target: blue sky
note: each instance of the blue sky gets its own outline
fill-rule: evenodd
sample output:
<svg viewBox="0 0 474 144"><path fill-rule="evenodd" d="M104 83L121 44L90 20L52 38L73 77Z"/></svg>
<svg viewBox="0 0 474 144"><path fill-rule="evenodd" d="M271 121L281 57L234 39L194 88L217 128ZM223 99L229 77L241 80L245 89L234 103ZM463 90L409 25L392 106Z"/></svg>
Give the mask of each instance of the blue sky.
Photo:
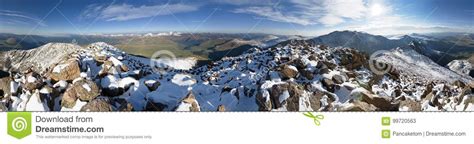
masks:
<svg viewBox="0 0 474 144"><path fill-rule="evenodd" d="M52 35L77 34L121 33L175 31L186 32L213 32L236 33L263 33L313 36L328 33L335 30L355 30L384 35L393 34L438 32L472 32L474 21L474 0L468 0L280 0L165 0L119 0L113 1L91 0L0 0L0 32L23 34Z"/></svg>

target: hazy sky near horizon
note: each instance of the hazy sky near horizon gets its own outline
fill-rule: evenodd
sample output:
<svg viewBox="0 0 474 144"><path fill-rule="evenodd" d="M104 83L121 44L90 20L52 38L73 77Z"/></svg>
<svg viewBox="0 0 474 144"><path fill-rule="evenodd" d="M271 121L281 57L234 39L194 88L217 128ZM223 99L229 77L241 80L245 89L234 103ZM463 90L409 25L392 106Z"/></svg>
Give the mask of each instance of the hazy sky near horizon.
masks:
<svg viewBox="0 0 474 144"><path fill-rule="evenodd" d="M412 33L447 32L466 32L473 33L474 17L474 0L237 0L110 0L104 1L98 0L0 0L0 32L22 34L49 35L76 34L127 33L157 32L164 31L195 32L253 33L264 33L312 36L324 34L336 30L355 30L384 35Z"/></svg>

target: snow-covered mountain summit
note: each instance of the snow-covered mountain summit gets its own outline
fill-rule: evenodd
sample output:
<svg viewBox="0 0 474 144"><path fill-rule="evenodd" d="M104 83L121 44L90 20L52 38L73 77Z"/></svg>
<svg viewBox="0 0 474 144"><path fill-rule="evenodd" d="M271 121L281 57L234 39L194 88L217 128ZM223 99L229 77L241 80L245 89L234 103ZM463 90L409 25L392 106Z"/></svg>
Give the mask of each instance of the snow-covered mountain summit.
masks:
<svg viewBox="0 0 474 144"><path fill-rule="evenodd" d="M404 73L407 73L407 75L413 75L417 77L415 78L425 79L426 81L441 80L449 82L453 82L457 80L460 80L464 82L470 82L474 80L472 78L460 75L444 67L440 66L434 62L429 58L419 53L413 49L407 48L397 48L386 52L375 58L375 60L378 60L382 62L390 64Z"/></svg>
<svg viewBox="0 0 474 144"><path fill-rule="evenodd" d="M317 45L301 40L297 40L288 43L267 48L253 48L239 56L225 58L202 67L187 70L173 68L182 64L178 61L172 65L157 64L158 61L130 55L106 43L95 43L85 47L66 44L47 44L58 46L60 51L45 46L29 51L8 52L2 55L16 55L21 58L32 58L36 61L11 59L6 65L11 75L0 79L0 88L3 92L0 105L2 110L17 111L138 111L146 110L155 111L321 111L385 111L458 110L474 110L472 90L472 80L445 70L413 51L403 51L396 49L379 58L393 63L395 69L381 74L374 73L370 66L369 57L352 48ZM20 70L15 64L39 62L43 63ZM423 71L406 71L420 66L408 63L423 60ZM423 75L423 72L433 73L437 71L440 77ZM57 52L55 54L32 55L43 51ZM424 79L429 76L433 79Z"/></svg>

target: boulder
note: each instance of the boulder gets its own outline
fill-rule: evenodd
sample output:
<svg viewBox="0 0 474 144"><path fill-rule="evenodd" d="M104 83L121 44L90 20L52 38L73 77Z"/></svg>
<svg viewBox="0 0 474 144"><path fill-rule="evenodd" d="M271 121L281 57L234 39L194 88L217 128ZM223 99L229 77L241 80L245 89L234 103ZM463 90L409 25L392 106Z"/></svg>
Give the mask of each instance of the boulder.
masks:
<svg viewBox="0 0 474 144"><path fill-rule="evenodd" d="M63 80L67 81L71 81L79 77L80 77L80 72L81 74L79 63L74 59L70 59L62 63L58 64L52 68L49 75L52 80L57 81Z"/></svg>
<svg viewBox="0 0 474 144"><path fill-rule="evenodd" d="M429 94L429 98L430 97L432 98L429 100L429 104L434 107L437 107L438 109L442 109L442 105L443 106L439 101L441 98L440 96L435 94L436 93L433 93Z"/></svg>
<svg viewBox="0 0 474 144"><path fill-rule="evenodd" d="M100 55L96 55L95 54L94 59L98 65L100 65L104 63L107 59L107 56L103 55L98 54Z"/></svg>
<svg viewBox="0 0 474 144"><path fill-rule="evenodd" d="M54 109L55 101L54 101L58 96L59 98L60 94L59 90L53 88L47 85L44 85L39 92L41 99L45 99L47 101L45 102L51 111L52 110Z"/></svg>
<svg viewBox="0 0 474 144"><path fill-rule="evenodd" d="M75 106L77 98L75 88L71 87L67 89L63 95L62 99L61 100L61 105L62 107L71 108Z"/></svg>
<svg viewBox="0 0 474 144"><path fill-rule="evenodd" d="M217 111L221 112L225 112L226 110L224 105L219 105Z"/></svg>
<svg viewBox="0 0 474 144"><path fill-rule="evenodd" d="M187 96L182 100L180 104L177 108L176 111L184 111L199 112L200 110L200 109L199 105L192 92L189 92Z"/></svg>
<svg viewBox="0 0 474 144"><path fill-rule="evenodd" d="M352 56L348 54L343 53L342 55L341 53L340 60L340 64L345 66L346 65L350 64L351 62Z"/></svg>
<svg viewBox="0 0 474 144"><path fill-rule="evenodd" d="M297 84L292 83L286 84L277 84L272 86L270 94L270 98L272 102L271 105L272 105L274 110L281 107L286 106L287 110L290 111L298 111L299 109L299 99L301 96L303 92L303 88L297 85Z"/></svg>
<svg viewBox="0 0 474 144"><path fill-rule="evenodd" d="M11 88L10 88L12 80L10 77L3 77L5 78L0 78L0 91L2 91L2 95L1 93L0 96L1 97L0 100L2 100L3 97L7 95L11 95L11 91L10 93Z"/></svg>
<svg viewBox="0 0 474 144"><path fill-rule="evenodd" d="M327 61L323 61L321 62L329 68L329 69L334 70L337 66L337 65L331 62Z"/></svg>
<svg viewBox="0 0 474 144"><path fill-rule="evenodd" d="M24 89L31 91L39 88L43 85L43 83L40 77L40 75L34 72L31 72L25 75L25 77L26 79L24 83Z"/></svg>
<svg viewBox="0 0 474 144"><path fill-rule="evenodd" d="M465 96L466 96L470 93L472 93L471 89L468 87L464 87L466 88L463 88L459 94L455 97L454 98L454 102L458 105L460 105Z"/></svg>
<svg viewBox="0 0 474 144"><path fill-rule="evenodd" d="M422 99L428 98L426 97L431 93L434 86L431 82L426 86L426 87L421 96L419 97Z"/></svg>
<svg viewBox="0 0 474 144"><path fill-rule="evenodd" d="M398 110L399 105L397 104L392 104L390 100L391 99L387 97L374 95L370 93L367 91L363 91L359 94L361 94L362 101L367 103L370 104L374 105L376 107L380 110L385 111L391 111Z"/></svg>
<svg viewBox="0 0 474 144"><path fill-rule="evenodd" d="M130 71L128 72L130 77L132 77L138 80L139 79L141 79L144 75L144 71L142 70L133 70L135 71Z"/></svg>
<svg viewBox="0 0 474 144"><path fill-rule="evenodd" d="M334 92L335 91L334 86L335 88L335 82L334 84L333 80L325 78L322 80L322 82L323 86L327 88L326 89L330 92Z"/></svg>
<svg viewBox="0 0 474 144"><path fill-rule="evenodd" d="M467 85L465 83L460 80L455 80L457 81L454 81L452 85L457 86L459 88L463 88Z"/></svg>
<svg viewBox="0 0 474 144"><path fill-rule="evenodd" d="M254 86L244 86L244 90L242 91L244 91L244 95L248 97L250 97L254 96L256 89L252 87Z"/></svg>
<svg viewBox="0 0 474 144"><path fill-rule="evenodd" d="M314 92L309 98L310 104L310 106L313 110L314 111L318 111L321 107L321 99L324 95L324 93L320 91L318 91Z"/></svg>
<svg viewBox="0 0 474 144"><path fill-rule="evenodd" d="M372 90L372 86L377 84L382 80L383 76L384 75L373 75L370 79L368 83L368 87L367 88L368 90Z"/></svg>
<svg viewBox="0 0 474 144"><path fill-rule="evenodd" d="M410 99L406 99L406 100L400 102L399 110L400 109L402 109L409 108L405 110L407 111L414 112L421 111L421 105L420 103Z"/></svg>
<svg viewBox="0 0 474 144"><path fill-rule="evenodd" d="M314 78L314 75L310 70L304 69L302 70L301 71L302 77L303 75L306 79L311 80Z"/></svg>
<svg viewBox="0 0 474 144"><path fill-rule="evenodd" d="M286 107L288 111L299 111L299 100L303 92L303 89L297 85L293 83L289 83L288 88L288 90L290 97L285 100L286 104Z"/></svg>
<svg viewBox="0 0 474 144"><path fill-rule="evenodd" d="M334 75L332 78L332 79L336 84L340 84L344 83L345 79L343 76L339 75Z"/></svg>
<svg viewBox="0 0 474 144"><path fill-rule="evenodd" d="M100 79L100 86L102 90L102 95L106 96L115 97L113 96L118 96L124 93L124 88L120 86L120 78L119 78L114 75L108 75Z"/></svg>
<svg viewBox="0 0 474 144"><path fill-rule="evenodd" d="M463 111L466 111L469 105L474 106L474 95L470 95L470 96L467 97L469 98L466 98L466 101L465 99L463 103L464 105Z"/></svg>
<svg viewBox="0 0 474 144"><path fill-rule="evenodd" d="M293 66L289 65L284 65L281 70L280 72L283 78L287 78L287 79L291 78L295 78L297 76L298 72L297 68Z"/></svg>
<svg viewBox="0 0 474 144"><path fill-rule="evenodd" d="M359 68L365 64L367 60L366 61L366 57L362 54L356 51L356 50L350 49L349 52L350 53L344 54L341 56L341 64L348 70L358 69Z"/></svg>
<svg viewBox="0 0 474 144"><path fill-rule="evenodd" d="M106 96L115 97L113 96L118 96L124 93L124 92L123 88L117 87L109 87L107 88L102 88L102 94Z"/></svg>
<svg viewBox="0 0 474 144"><path fill-rule="evenodd" d="M392 94L393 94L393 97L397 97L401 96L402 92L400 88L398 87L396 87Z"/></svg>
<svg viewBox="0 0 474 144"><path fill-rule="evenodd" d="M121 64L123 65L120 65L120 70L123 72L128 72L129 70L128 66L124 65L126 64Z"/></svg>
<svg viewBox="0 0 474 144"><path fill-rule="evenodd" d="M357 111L368 112L372 112L378 110L376 109L378 108L373 105L369 104L365 102L361 102L361 101L356 100L350 103L352 104L347 107L342 108L341 111Z"/></svg>
<svg viewBox="0 0 474 144"><path fill-rule="evenodd" d="M91 112L108 112L113 110L111 105L107 99L95 99L89 102L80 109L80 111Z"/></svg>
<svg viewBox="0 0 474 144"><path fill-rule="evenodd" d="M117 111L132 111L133 109L133 105L125 99L119 98L117 99L112 99L112 102L111 102L114 107L115 107Z"/></svg>
<svg viewBox="0 0 474 144"><path fill-rule="evenodd" d="M272 103L273 108L275 109L279 108L283 106L282 102L279 100L281 99L280 96L286 91L288 91L287 84L275 84L277 85L273 85L270 92L270 96Z"/></svg>
<svg viewBox="0 0 474 144"><path fill-rule="evenodd" d="M392 66L392 69L388 72L388 76L392 79L395 80L399 80L400 76L400 72L394 68Z"/></svg>
<svg viewBox="0 0 474 144"><path fill-rule="evenodd" d="M345 74L350 78L355 78L359 75L355 72L350 71Z"/></svg>
<svg viewBox="0 0 474 144"><path fill-rule="evenodd" d="M272 101L270 99L270 95L268 91L266 90L261 90L257 93L256 98L257 105L259 106L259 111L271 111L272 109Z"/></svg>
<svg viewBox="0 0 474 144"><path fill-rule="evenodd" d="M301 69L305 69L306 67L306 65L301 58L297 58L299 59L295 59L293 62L293 63L296 67L297 68L300 70Z"/></svg>
<svg viewBox="0 0 474 144"><path fill-rule="evenodd" d="M163 111L166 107L167 109L167 105L159 103L156 103L151 101L147 101L147 103L145 107L145 111Z"/></svg>
<svg viewBox="0 0 474 144"><path fill-rule="evenodd" d="M7 112L8 110L8 109L5 104L6 103L0 102L0 112Z"/></svg>
<svg viewBox="0 0 474 144"><path fill-rule="evenodd" d="M319 73L322 74L330 73L329 72L329 67L325 64L321 62L318 62L317 68L319 69Z"/></svg>
<svg viewBox="0 0 474 144"><path fill-rule="evenodd" d="M73 84L73 88L75 89L76 95L80 100L85 101L89 101L95 98L100 94L99 92L99 88L93 81L87 80L81 80L79 81L78 81Z"/></svg>
<svg viewBox="0 0 474 144"><path fill-rule="evenodd" d="M29 98L25 106L25 111L50 111L49 107L47 105L48 101L44 101L46 100L44 98L40 96L39 91L34 91Z"/></svg>
<svg viewBox="0 0 474 144"><path fill-rule="evenodd" d="M329 47L330 46L322 45L318 45L318 48L322 50L327 50Z"/></svg>
<svg viewBox="0 0 474 144"><path fill-rule="evenodd" d="M110 61L104 61L104 62L101 67L101 71L100 69L98 76L99 74L99 77L104 77L108 75L109 73L110 75L109 70L110 72L113 67L113 63Z"/></svg>
<svg viewBox="0 0 474 144"><path fill-rule="evenodd" d="M318 57L313 54L314 55L311 55L307 58L312 61L317 61L320 59Z"/></svg>
<svg viewBox="0 0 474 144"><path fill-rule="evenodd" d="M161 85L159 81L153 80L148 80L144 82L147 87L149 91L154 91Z"/></svg>

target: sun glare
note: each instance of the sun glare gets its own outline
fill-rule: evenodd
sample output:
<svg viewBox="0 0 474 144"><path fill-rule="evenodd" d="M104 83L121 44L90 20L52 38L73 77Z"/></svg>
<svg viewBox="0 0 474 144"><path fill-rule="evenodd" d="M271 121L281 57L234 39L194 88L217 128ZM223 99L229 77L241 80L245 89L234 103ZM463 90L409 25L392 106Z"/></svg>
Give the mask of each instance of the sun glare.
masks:
<svg viewBox="0 0 474 144"><path fill-rule="evenodd" d="M370 9L370 15L373 16L380 16L384 14L385 10L383 6L379 4L373 4Z"/></svg>

